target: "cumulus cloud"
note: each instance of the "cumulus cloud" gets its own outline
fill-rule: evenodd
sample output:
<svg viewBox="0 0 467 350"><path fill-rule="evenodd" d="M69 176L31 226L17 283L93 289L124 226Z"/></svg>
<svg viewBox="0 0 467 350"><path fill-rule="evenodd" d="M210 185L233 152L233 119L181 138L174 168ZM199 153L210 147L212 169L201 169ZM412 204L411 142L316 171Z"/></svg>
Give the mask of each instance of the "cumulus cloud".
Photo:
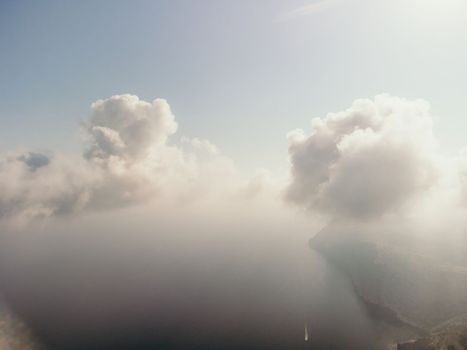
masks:
<svg viewBox="0 0 467 350"><path fill-rule="evenodd" d="M167 139L177 131L177 123L168 103L162 99L146 102L133 95L118 95L92 103L90 117L83 123L84 145L83 157L76 157L57 154L50 155L36 152L27 152L17 155L7 156L0 160L0 218L10 218L21 221L58 215L64 215L85 210L104 210L144 202L160 195L165 191L176 197L192 199L204 190L211 188L222 179L227 182L235 172L232 161L222 155L218 148L207 140L183 138L178 144Z"/></svg>
<svg viewBox="0 0 467 350"><path fill-rule="evenodd" d="M310 210L317 210L335 216L362 219L374 218L397 209L418 194L433 186L437 180L437 163L435 158L436 142L432 130L433 122L428 103L421 100L411 101L387 95L378 95L374 100L364 99L356 100L350 108L338 113L330 113L324 118L314 119L308 136L300 130L289 133L289 150L292 179L286 191L286 199Z"/></svg>
<svg viewBox="0 0 467 350"><path fill-rule="evenodd" d="M23 221L85 211L98 211L138 204L164 197L187 202L195 201L212 194L246 199L256 197L267 189L274 193L280 186L269 171L261 170L247 182L240 177L232 160L222 154L218 147L206 139L183 137L175 139L177 123L168 103L162 99L146 102L133 95L119 95L93 102L89 117L83 123L84 142L82 156L65 155L58 153L25 152L18 154L9 154L0 160L0 217ZM428 103L421 100L411 101L387 95L380 95L372 99L357 99L348 110L313 119L309 136L302 129L289 133L289 151L291 166L291 179L286 189L286 199L310 211L322 213L334 218L371 219L399 210L438 183L444 166L440 166L436 140L433 134L433 122ZM462 155L456 162L457 177L454 192L467 187L465 159ZM277 200L274 194L269 200Z"/></svg>
<svg viewBox="0 0 467 350"><path fill-rule="evenodd" d="M175 119L167 102L162 99L156 99L151 103L141 100L136 96L127 94L114 96L107 99L94 102L91 107L92 114L85 126L88 133L90 145L85 154L86 159L108 159L113 156L122 158L128 161L132 161L147 157L152 148L165 144L167 138L177 130Z"/></svg>
<svg viewBox="0 0 467 350"><path fill-rule="evenodd" d="M83 207L86 203L92 190L90 185L94 180L90 169L70 158L66 159L59 156L52 158L35 152L32 158L30 152L19 156L9 156L0 161L0 218L12 217L22 220L40 217L47 217L54 214L65 214Z"/></svg>

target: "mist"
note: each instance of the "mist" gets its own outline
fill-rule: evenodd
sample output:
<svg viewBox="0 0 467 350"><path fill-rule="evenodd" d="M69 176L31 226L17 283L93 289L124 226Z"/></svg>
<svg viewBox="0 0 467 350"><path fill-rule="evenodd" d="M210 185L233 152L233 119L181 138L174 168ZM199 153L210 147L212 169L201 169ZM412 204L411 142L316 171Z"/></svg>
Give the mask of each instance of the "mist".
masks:
<svg viewBox="0 0 467 350"><path fill-rule="evenodd" d="M243 200L221 209L215 207L203 212L191 208L160 208L124 210L117 215L98 217L82 218L77 222L61 222L28 232L16 232L2 236L2 291L9 304L51 348L143 348L147 347L176 348L216 347L235 348L255 345L277 348L303 344L304 328L309 303L309 283L312 277L306 267L310 265L306 238L311 226L302 220L294 220L293 215L285 218L277 209L274 221L270 221L270 212L262 213L263 207L241 209L246 205Z"/></svg>
<svg viewBox="0 0 467 350"><path fill-rule="evenodd" d="M132 209L106 215L82 217L78 220L59 221L42 227L2 235L1 266L2 293L8 304L48 349L137 349L254 348L370 348L380 343L381 329L391 328L391 320L377 321L361 300L355 295L348 277L311 250L308 244L310 233L320 229L320 225L312 225L307 218L282 206L272 207L259 201L245 205L245 199L237 199L221 208L204 205L202 210L192 207L179 208L159 207ZM304 341L305 326L310 340Z"/></svg>

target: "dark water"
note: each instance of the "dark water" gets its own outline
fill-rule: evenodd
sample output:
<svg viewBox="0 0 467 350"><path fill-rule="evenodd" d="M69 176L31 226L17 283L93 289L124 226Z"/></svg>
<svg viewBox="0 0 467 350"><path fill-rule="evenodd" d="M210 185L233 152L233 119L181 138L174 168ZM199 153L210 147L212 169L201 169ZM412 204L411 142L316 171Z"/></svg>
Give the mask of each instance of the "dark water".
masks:
<svg viewBox="0 0 467 350"><path fill-rule="evenodd" d="M267 258L247 249L248 253L239 257L238 249L201 249L195 253L185 252L174 258L163 257L158 260L154 251L141 249L128 253L128 247L103 258L99 247L83 250L71 245L62 247L53 253L19 256L4 258L2 266L2 291L11 308L15 310L49 349L320 349L377 349L388 328L385 322L375 317L355 295L347 277L331 265L317 253L305 247L293 260L287 255ZM305 327L309 339L305 342Z"/></svg>

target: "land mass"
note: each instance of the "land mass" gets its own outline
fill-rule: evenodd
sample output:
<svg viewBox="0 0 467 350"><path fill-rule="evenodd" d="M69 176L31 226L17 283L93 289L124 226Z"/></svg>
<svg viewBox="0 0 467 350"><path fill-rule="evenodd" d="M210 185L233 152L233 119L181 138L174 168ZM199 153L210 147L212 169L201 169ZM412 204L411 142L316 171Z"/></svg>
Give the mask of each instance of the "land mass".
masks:
<svg viewBox="0 0 467 350"><path fill-rule="evenodd" d="M399 237L384 240L367 232L348 232L337 226L330 226L310 240L310 246L324 257L328 262L333 264L348 276L356 293L363 301L371 312L376 313L374 317L385 319L402 329L413 331L388 334L386 348L409 350L407 349L448 350L467 349L467 318L462 316L467 314L467 264L454 253L449 257L441 250L427 249L427 245L407 244Z"/></svg>

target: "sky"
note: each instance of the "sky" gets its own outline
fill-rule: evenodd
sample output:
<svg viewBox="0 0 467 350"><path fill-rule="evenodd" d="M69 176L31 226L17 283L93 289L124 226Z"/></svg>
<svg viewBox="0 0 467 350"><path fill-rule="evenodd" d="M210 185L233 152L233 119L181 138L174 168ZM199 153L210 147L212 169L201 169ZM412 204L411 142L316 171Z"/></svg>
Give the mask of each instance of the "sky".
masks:
<svg viewBox="0 0 467 350"><path fill-rule="evenodd" d="M245 1L45 1L3 1L0 5L0 149L79 150L80 136L77 131L81 121L89 116L91 103L98 99L126 93L134 94L147 101L157 98L167 99L179 123L179 135L209 139L236 162L243 172L250 174L257 168L268 168L282 176L288 172L286 132L298 128L309 129L310 119L347 108L356 98L370 98L383 92L411 99L422 98L430 102L436 123L436 133L447 152L458 149L464 142L462 132L467 126L464 107L464 93L467 89L467 70L464 63L467 58L467 4L460 0L403 0Z"/></svg>

